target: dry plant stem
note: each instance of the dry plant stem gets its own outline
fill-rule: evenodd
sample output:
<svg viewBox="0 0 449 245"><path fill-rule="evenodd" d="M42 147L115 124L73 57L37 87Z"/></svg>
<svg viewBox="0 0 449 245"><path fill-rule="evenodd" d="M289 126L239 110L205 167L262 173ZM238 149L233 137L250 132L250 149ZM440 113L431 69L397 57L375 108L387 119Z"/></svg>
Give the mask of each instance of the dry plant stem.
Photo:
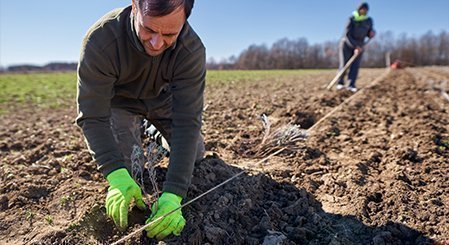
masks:
<svg viewBox="0 0 449 245"><path fill-rule="evenodd" d="M271 125L268 118L264 113L261 118L263 123L264 129L265 127L265 131L264 136L262 140L261 145L263 145L270 134L270 131Z"/></svg>
<svg viewBox="0 0 449 245"><path fill-rule="evenodd" d="M150 195L146 192L145 187L143 181L143 175L144 171L142 170L145 163L144 154L143 150L137 145L133 145L133 150L131 156L131 175L132 177L136 182L138 184L144 195L144 197L149 203L151 200L151 195ZM139 179L139 175L140 177L140 182Z"/></svg>
<svg viewBox="0 0 449 245"><path fill-rule="evenodd" d="M159 190L157 186L155 167L157 163L161 158L159 151L156 152L157 147L157 143L150 143L147 148L147 157L140 146L134 145L133 147L133 151L131 155L132 169L132 176L140 187L148 204L156 201L159 197ZM152 192L154 194L149 194L146 189L144 183L145 173L147 173L153 189ZM140 181L138 181L139 177L140 175Z"/></svg>
<svg viewBox="0 0 449 245"><path fill-rule="evenodd" d="M161 160L162 156L160 151L154 152L155 148L160 147L154 142L153 142L148 145L147 150L148 158L147 156L146 168L144 164L144 170L147 170L150 181L152 186L155 199L153 199L153 203L154 202L156 206L155 207L157 210L157 201L159 198L159 190L156 179L156 170L155 168L157 163ZM152 154L154 154L153 158L148 157Z"/></svg>
<svg viewBox="0 0 449 245"><path fill-rule="evenodd" d="M334 78L326 87L329 91L333 86L343 74L351 65L360 54L360 52L356 52L350 59L341 70L339 70L337 74Z"/></svg>
<svg viewBox="0 0 449 245"><path fill-rule="evenodd" d="M265 131L264 140L260 143L256 149L255 156L262 156L262 157L267 155L271 152L275 151L285 146L291 149L295 149L298 147L294 144L297 142L305 139L306 137L305 130L300 129L300 126L294 125L289 124L280 128L270 133L268 128L270 125L268 118L266 117L262 117L264 126L266 130Z"/></svg>
<svg viewBox="0 0 449 245"><path fill-rule="evenodd" d="M213 191L217 189L236 178L243 174L247 172L246 168L245 170L243 170L214 187L210 189L196 197L188 201L179 207L175 209L171 210L171 211L164 215L159 217L134 231L124 237L113 243L110 245L114 245L119 244L128 240L144 230L148 227L161 220L178 210L189 205L194 202ZM263 162L285 150L285 148L283 148L279 150L261 160L254 164L257 165Z"/></svg>

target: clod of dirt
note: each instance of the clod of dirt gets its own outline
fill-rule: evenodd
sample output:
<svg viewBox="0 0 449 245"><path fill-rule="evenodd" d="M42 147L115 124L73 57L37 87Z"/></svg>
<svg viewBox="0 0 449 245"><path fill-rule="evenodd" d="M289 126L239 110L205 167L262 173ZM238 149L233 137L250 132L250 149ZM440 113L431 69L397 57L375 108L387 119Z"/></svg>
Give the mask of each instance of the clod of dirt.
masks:
<svg viewBox="0 0 449 245"><path fill-rule="evenodd" d="M359 163L356 165L358 170L364 175L368 174L369 170L368 166L363 163Z"/></svg>
<svg viewBox="0 0 449 245"><path fill-rule="evenodd" d="M319 150L315 148L310 148L312 147L305 146L303 152L304 153L303 160L312 160L318 158L324 154Z"/></svg>
<svg viewBox="0 0 449 245"><path fill-rule="evenodd" d="M383 198L382 200L382 194L378 192L376 193L375 193L367 197L367 200L370 201L377 203L378 203L382 202Z"/></svg>
<svg viewBox="0 0 449 245"><path fill-rule="evenodd" d="M31 185L25 190L24 195L26 197L32 199L40 199L41 197L45 197L51 192L45 186L41 186Z"/></svg>
<svg viewBox="0 0 449 245"><path fill-rule="evenodd" d="M422 162L422 158L418 156L418 153L414 150L408 147L402 155L402 159L404 160L408 160L414 163L417 163Z"/></svg>
<svg viewBox="0 0 449 245"><path fill-rule="evenodd" d="M9 151L9 148L7 143L3 141L1 142L0 143L0 151Z"/></svg>
<svg viewBox="0 0 449 245"><path fill-rule="evenodd" d="M12 144L8 146L8 151L12 150L17 151L19 151L23 149L24 147L22 143L18 142L14 143L12 143Z"/></svg>
<svg viewBox="0 0 449 245"><path fill-rule="evenodd" d="M54 230L56 231L51 231L47 233L43 234L40 235L42 236L38 236L34 242L33 240L30 244L36 245L45 244L77 244L73 242L75 241L71 241L71 243L67 243L67 241L63 238L67 237L68 234L64 231L60 230Z"/></svg>
<svg viewBox="0 0 449 245"><path fill-rule="evenodd" d="M377 152L373 153L372 153L369 158L368 162L369 164L376 163L376 164L381 162L382 160L383 155L381 153Z"/></svg>
<svg viewBox="0 0 449 245"><path fill-rule="evenodd" d="M312 113L304 112L297 112L295 113L296 119L294 120L294 124L299 125L303 129L308 129L313 126L314 123L315 125L316 120L314 115Z"/></svg>
<svg viewBox="0 0 449 245"><path fill-rule="evenodd" d="M5 195L2 195L0 198L0 211L3 211L7 209L8 207L9 202L9 198Z"/></svg>
<svg viewBox="0 0 449 245"><path fill-rule="evenodd" d="M218 227L206 226L204 229L205 235L206 237L209 241L222 240L226 234L226 232L225 230Z"/></svg>
<svg viewBox="0 0 449 245"><path fill-rule="evenodd" d="M283 244L283 241L287 239L287 237L283 234L281 232L273 231L268 231L269 235L265 236L265 237L263 241L262 245L276 245Z"/></svg>
<svg viewBox="0 0 449 245"><path fill-rule="evenodd" d="M333 137L341 135L340 134L340 130L339 128L334 126L335 127L333 127L325 134L329 137Z"/></svg>

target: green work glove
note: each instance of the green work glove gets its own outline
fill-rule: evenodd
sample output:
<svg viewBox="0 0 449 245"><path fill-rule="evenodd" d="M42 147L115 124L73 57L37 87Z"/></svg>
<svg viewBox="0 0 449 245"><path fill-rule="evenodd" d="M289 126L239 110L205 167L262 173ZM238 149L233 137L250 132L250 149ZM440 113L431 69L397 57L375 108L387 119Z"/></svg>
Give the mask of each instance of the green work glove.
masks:
<svg viewBox="0 0 449 245"><path fill-rule="evenodd" d="M128 172L126 168L122 168L109 173L106 178L110 185L107 195L106 200L106 207L107 215L111 217L119 228L123 230L128 226L128 209L131 201L134 197L134 199L138 208L142 210L146 210L146 206L144 202L143 202L141 190L137 184L132 178Z"/></svg>
<svg viewBox="0 0 449 245"><path fill-rule="evenodd" d="M182 213L181 209L179 209L162 219L158 221L146 228L147 236L151 238L155 238L161 240L171 234L174 234L175 236L179 236L186 223ZM164 192L156 203L153 204L152 209L152 213L150 217L146 222L147 224L152 221L160 217L181 206L182 198L172 193Z"/></svg>

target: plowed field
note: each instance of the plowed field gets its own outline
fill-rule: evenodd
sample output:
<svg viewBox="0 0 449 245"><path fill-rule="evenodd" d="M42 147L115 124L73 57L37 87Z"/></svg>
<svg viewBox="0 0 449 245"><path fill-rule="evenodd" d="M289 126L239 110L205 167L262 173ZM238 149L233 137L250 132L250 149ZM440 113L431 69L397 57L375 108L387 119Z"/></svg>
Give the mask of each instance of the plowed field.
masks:
<svg viewBox="0 0 449 245"><path fill-rule="evenodd" d="M208 156L196 166L187 201L197 196L245 169L244 174L183 209L187 224L180 237L171 237L164 241L170 244L410 244L449 244L449 104L435 88L441 88L449 77L449 69L444 67L393 70L383 77L386 71L382 69L362 70L357 85L363 89L355 94L348 91L328 91L322 88L336 74L332 71L245 82L230 82L207 85L203 131ZM67 107L56 109L45 109L31 105L17 107L1 115L0 126L0 244L110 244L143 225L150 213L133 208L130 212L130 226L126 232L118 231L111 220L106 217L104 205L107 189L107 185L87 150L81 131L73 124L76 113L75 103ZM300 124L303 129L309 129L322 118L328 116L312 129L306 141L298 142L295 150L286 150L255 166L259 159L252 150L263 139L265 129L259 117L266 113L273 129L289 124ZM158 243L149 239L142 233L127 242L131 244ZM162 163L157 169L159 184L163 181L166 168Z"/></svg>

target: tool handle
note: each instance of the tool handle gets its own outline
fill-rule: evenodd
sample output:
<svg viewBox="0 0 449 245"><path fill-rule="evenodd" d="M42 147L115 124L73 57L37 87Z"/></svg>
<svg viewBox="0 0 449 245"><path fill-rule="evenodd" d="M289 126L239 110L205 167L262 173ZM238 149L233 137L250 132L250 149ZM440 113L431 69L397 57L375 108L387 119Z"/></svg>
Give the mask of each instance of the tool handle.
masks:
<svg viewBox="0 0 449 245"><path fill-rule="evenodd" d="M362 52L355 52L348 62L345 65L337 74L332 81L328 84L326 88L329 90L331 89L333 85L337 82L344 73L350 66L360 54Z"/></svg>

